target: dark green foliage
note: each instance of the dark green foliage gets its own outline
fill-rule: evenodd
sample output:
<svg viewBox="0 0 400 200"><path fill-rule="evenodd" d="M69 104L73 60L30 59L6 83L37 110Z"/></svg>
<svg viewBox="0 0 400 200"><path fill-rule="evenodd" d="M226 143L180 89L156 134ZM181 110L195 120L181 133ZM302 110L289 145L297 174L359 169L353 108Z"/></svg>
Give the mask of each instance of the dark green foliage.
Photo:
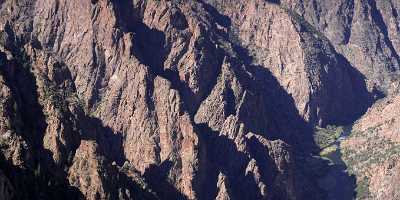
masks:
<svg viewBox="0 0 400 200"><path fill-rule="evenodd" d="M339 126L329 125L325 128L316 127L315 129L314 136L315 143L322 149L323 149L333 144L342 134L344 130L343 127Z"/></svg>
<svg viewBox="0 0 400 200"><path fill-rule="evenodd" d="M363 177L358 183L356 189L356 198L359 199L368 199L366 198L370 197L369 190L369 181L368 177Z"/></svg>

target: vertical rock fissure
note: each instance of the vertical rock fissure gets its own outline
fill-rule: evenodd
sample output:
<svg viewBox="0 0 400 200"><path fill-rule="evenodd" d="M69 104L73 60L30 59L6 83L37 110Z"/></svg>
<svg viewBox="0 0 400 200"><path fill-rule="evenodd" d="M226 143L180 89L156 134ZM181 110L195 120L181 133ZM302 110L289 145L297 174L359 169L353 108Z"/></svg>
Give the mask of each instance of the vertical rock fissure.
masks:
<svg viewBox="0 0 400 200"><path fill-rule="evenodd" d="M26 58L23 61L19 60L8 63L8 66L2 66L0 70L9 85L12 94L15 98L16 108L14 111L22 119L21 135L24 140L28 142L29 149L32 153L31 162L26 162L26 170L10 165L6 169L10 174L14 174L13 181L19 186L26 189L27 193L20 193L16 195L20 198L31 197L39 198L43 195L48 198L55 197L60 194L67 194L77 198L83 195L75 188L68 185L66 173L61 169L57 165L52 158L52 153L48 150L44 148L43 140L47 125L42 105L39 102L39 96L36 81L37 76L31 72L30 59L22 49L18 54L20 58ZM18 177L22 180L26 179L24 183L19 182ZM35 186L31 188L27 182Z"/></svg>
<svg viewBox="0 0 400 200"><path fill-rule="evenodd" d="M376 1L374 0L368 0L368 3L371 7L371 15L374 22L380 30L382 33L384 38L383 38L386 44L389 48L393 57L395 58L398 64L399 67L400 63L400 58L391 41L389 38L388 33L388 29L384 21L381 13L378 9L376 5Z"/></svg>

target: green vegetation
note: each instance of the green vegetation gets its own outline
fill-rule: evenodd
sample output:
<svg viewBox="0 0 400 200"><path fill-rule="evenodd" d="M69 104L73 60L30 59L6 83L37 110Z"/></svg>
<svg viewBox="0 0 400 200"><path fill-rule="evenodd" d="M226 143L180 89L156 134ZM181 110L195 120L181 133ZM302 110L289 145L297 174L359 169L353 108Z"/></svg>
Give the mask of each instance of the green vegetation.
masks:
<svg viewBox="0 0 400 200"><path fill-rule="evenodd" d="M359 181L358 182L356 189L356 199L367 199L369 196L369 189L368 191L369 185L369 181L368 177L363 177L363 179Z"/></svg>
<svg viewBox="0 0 400 200"><path fill-rule="evenodd" d="M400 144L382 136L380 130L384 124L378 124L377 126L371 127L364 131L360 132L352 132L350 136L349 135L349 140L356 141L355 146L350 146L346 145L345 148L341 149L343 161L345 162L348 167L348 172L356 176L357 178L356 199L367 199L371 198L371 194L369 190L369 181L368 175L372 167L388 161L397 157L400 153ZM358 140L361 144L356 144Z"/></svg>
<svg viewBox="0 0 400 200"><path fill-rule="evenodd" d="M314 140L317 145L322 149L326 148L331 145L341 136L344 131L344 128L341 126L328 125L326 128L316 127L314 133Z"/></svg>
<svg viewBox="0 0 400 200"><path fill-rule="evenodd" d="M64 90L61 88L59 88L53 84L51 84L48 80L46 85L49 87L44 87L44 98L50 100L53 104L54 102L55 107L61 110L62 111L66 111L68 108L68 106L65 101L70 95L68 91L69 90Z"/></svg>
<svg viewBox="0 0 400 200"><path fill-rule="evenodd" d="M380 136L378 130L380 129L380 125L367 129L365 132L354 132L350 135L350 139L354 139L361 138L364 140L369 141L363 145L362 148L348 148L342 149L343 159L349 167L350 171L356 175L363 174L364 170L367 170L370 166L374 164L381 163L394 157L400 154L400 144L384 138Z"/></svg>
<svg viewBox="0 0 400 200"><path fill-rule="evenodd" d="M324 177L329 171L330 166L328 164L330 161L327 159L322 158L319 156L307 156L297 155L296 158L296 162L300 164L298 166L300 171L301 171L305 174L310 177L314 177L316 179L322 177Z"/></svg>
<svg viewBox="0 0 400 200"><path fill-rule="evenodd" d="M293 21L299 25L300 25L301 30L298 31L302 32L305 31L310 33L314 35L314 37L321 39L325 41L330 41L320 32L312 25L302 16L296 12L286 6L281 5L281 8L285 10L292 19Z"/></svg>
<svg viewBox="0 0 400 200"><path fill-rule="evenodd" d="M85 108L85 102L78 98L72 86L71 80L67 79L57 82L48 78L44 76L39 76L39 78L43 83L47 87L43 87L42 100L51 102L56 108L62 112L68 112L70 104L76 104L80 107ZM54 74L65 74L68 69L65 65L60 63L55 64L55 70Z"/></svg>
<svg viewBox="0 0 400 200"><path fill-rule="evenodd" d="M40 173L42 173L41 168L41 166L39 162L37 166L34 170L33 173L33 174L35 178L40 178L42 174Z"/></svg>
<svg viewBox="0 0 400 200"><path fill-rule="evenodd" d="M338 146L336 145L331 145L333 146L329 146L324 149L320 152L320 156L325 157L329 157L329 155L330 155L338 150Z"/></svg>

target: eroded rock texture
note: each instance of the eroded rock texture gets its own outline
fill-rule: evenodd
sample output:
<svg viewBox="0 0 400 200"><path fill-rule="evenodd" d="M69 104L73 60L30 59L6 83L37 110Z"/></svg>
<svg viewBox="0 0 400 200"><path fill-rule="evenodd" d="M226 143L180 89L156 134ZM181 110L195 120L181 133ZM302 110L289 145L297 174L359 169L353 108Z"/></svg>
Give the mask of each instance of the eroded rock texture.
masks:
<svg viewBox="0 0 400 200"><path fill-rule="evenodd" d="M352 137L348 138L342 145L345 150L345 161L352 165L351 169L353 173L357 175L358 189L357 199L398 199L400 196L398 190L400 163L399 157L400 147L399 142L400 126L399 111L400 97L397 95L385 98L376 103L353 127L353 132Z"/></svg>
<svg viewBox="0 0 400 200"><path fill-rule="evenodd" d="M389 86L399 70L399 18L397 14L400 5L395 1L340 1L339 6L330 1L235 1L231 0L207 1L182 1L38 0L0 0L0 73L0 125L1 169L10 181L0 187L3 196L23 199L184 199L322 199L324 195L312 176L302 170L296 156L308 157L315 148L312 139L312 126L350 123L367 110L374 100L392 91Z"/></svg>

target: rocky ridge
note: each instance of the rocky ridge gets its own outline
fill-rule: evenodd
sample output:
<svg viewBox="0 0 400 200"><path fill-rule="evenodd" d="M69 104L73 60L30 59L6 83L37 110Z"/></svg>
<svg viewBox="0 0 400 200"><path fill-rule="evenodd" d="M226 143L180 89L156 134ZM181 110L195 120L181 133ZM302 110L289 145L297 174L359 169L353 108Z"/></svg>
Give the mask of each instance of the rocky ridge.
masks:
<svg viewBox="0 0 400 200"><path fill-rule="evenodd" d="M325 195L313 179L313 174L302 169L298 154L307 159L316 148L312 138L312 127L316 125L345 124L357 119L375 100L392 91L388 86L395 78L399 67L396 23L399 19L396 13L399 8L396 2L384 3L343 1L335 11L344 10L353 14L342 13L332 20L328 1L266 1L256 0L251 2L226 0L216 1L87 1L7 0L0 2L1 97L0 144L2 154L3 170L13 186L4 186L24 193L8 192L0 194L19 199L34 198L49 199L66 195L78 199L269 199L321 199ZM386 9L396 10L390 15L376 16L377 12ZM356 45L364 45L365 34L372 42L360 49ZM363 9L368 10L366 18L357 15ZM30 189L22 180L38 185ZM311 2L324 9L311 9ZM368 31L362 24L369 24L374 31Z"/></svg>

